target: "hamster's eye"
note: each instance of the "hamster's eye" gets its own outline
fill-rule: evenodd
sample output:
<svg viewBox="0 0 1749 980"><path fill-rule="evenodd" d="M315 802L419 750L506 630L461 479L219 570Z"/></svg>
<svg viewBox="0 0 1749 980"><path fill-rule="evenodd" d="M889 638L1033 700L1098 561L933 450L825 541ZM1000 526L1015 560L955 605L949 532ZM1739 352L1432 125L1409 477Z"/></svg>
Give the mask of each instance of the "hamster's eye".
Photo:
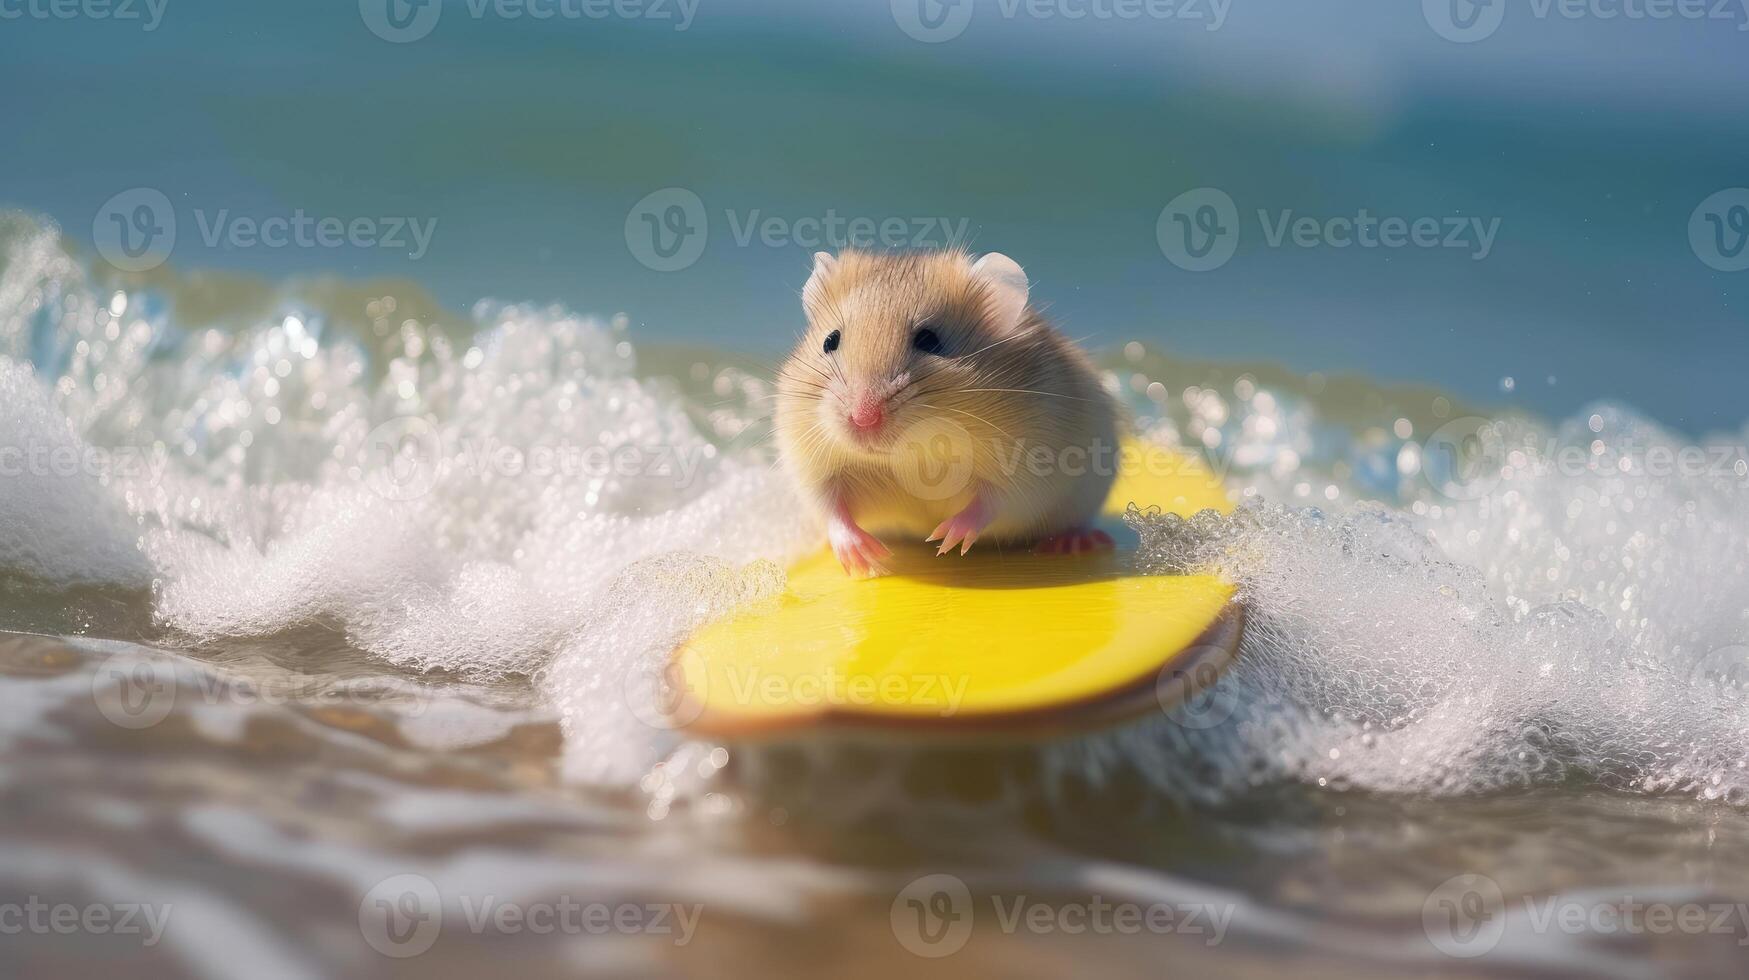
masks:
<svg viewBox="0 0 1749 980"><path fill-rule="evenodd" d="M838 330L834 330L826 336L823 346L824 352L828 354L832 353L838 349L841 338L841 332Z"/></svg>
<svg viewBox="0 0 1749 980"><path fill-rule="evenodd" d="M925 327L916 331L913 337L913 346L916 350L931 354L938 355L943 353L944 347L940 337L933 329Z"/></svg>

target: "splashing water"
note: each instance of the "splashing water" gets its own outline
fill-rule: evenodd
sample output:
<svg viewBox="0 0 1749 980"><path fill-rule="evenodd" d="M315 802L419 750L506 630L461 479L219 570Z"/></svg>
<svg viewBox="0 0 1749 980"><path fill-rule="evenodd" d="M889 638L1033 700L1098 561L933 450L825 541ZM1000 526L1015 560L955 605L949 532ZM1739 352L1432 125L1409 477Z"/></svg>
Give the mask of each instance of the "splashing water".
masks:
<svg viewBox="0 0 1749 980"><path fill-rule="evenodd" d="M49 229L15 217L0 222L0 443L25 453L0 500L0 571L54 586L96 585L148 595L152 619L171 636L210 644L325 625L358 649L401 667L484 678L530 674L565 726L565 774L587 782L632 786L678 742L629 695L696 623L782 588L781 566L819 537L753 440L768 387L748 376L719 372L709 399L640 373L626 327L548 309L483 303L459 326L398 316L393 297L371 299L362 332L290 295L273 315L224 329L178 324L153 292L99 290ZM1171 790L1218 798L1277 781L1447 794L1583 778L1626 789L1749 802L1749 700L1738 686L1749 638L1749 512L1741 450L1690 473L1659 474L1647 463L1682 440L1622 409L1602 406L1548 432L1530 420L1499 421L1490 431L1501 451L1484 484L1453 487L1412 420L1379 409L1335 423L1339 405L1241 377L1232 396L1187 384L1174 401L1157 380L1132 372L1126 385L1146 436L1211 454L1249 504L1231 518L1130 515L1159 567L1216 566L1240 584L1251 618L1244 654L1220 688L1222 724L1153 726L1058 750L1054 764L1084 767L1119 760Z"/></svg>
<svg viewBox="0 0 1749 980"><path fill-rule="evenodd" d="M1184 733L1204 756L1195 781L1162 781L1217 796L1282 778L1379 790L1450 794L1587 779L1618 789L1685 794L1749 804L1749 615L1734 597L1749 594L1749 511L1737 459L1726 455L1688 475L1653 476L1640 463L1679 456L1681 440L1622 412L1601 409L1578 430L1558 432L1556 444L1584 443L1585 459L1565 467L1546 454L1544 434L1524 423L1500 423L1500 481L1485 496L1416 506L1423 516L1368 503L1333 511L1256 502L1225 518L1208 511L1189 520L1131 509L1126 520L1142 534L1145 558L1159 568L1213 567L1237 582L1250 615L1242 654L1214 700ZM1183 771L1164 761L1161 773Z"/></svg>
<svg viewBox="0 0 1749 980"><path fill-rule="evenodd" d="M723 440L670 385L637 379L623 328L551 310L482 304L465 349L415 320L400 323L396 356L379 365L363 342L326 337L321 320L295 309L246 330L187 335L135 295L99 301L47 229L11 242L0 290L0 439L26 454L0 503L0 568L50 582L153 588L152 615L173 633L195 641L267 636L314 623L340 630L350 644L400 666L485 677L541 672L555 703L588 747L568 769L580 777L634 781L672 740L661 728L640 724L622 696L622 676L647 669L687 629L741 599L782 585L769 561L738 572L748 561L792 558L816 533L764 457ZM385 323L395 304L385 299L373 312Z"/></svg>

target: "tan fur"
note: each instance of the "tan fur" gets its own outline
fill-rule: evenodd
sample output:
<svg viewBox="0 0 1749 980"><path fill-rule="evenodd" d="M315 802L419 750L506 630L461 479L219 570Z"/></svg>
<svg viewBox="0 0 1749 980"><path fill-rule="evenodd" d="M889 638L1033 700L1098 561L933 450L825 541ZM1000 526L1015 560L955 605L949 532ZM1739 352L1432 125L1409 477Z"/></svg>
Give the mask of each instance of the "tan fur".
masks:
<svg viewBox="0 0 1749 980"><path fill-rule="evenodd" d="M996 542L1027 542L1088 524L1097 515L1112 482L1118 435L1117 411L1085 354L1028 306L1013 327L994 322L995 292L973 273L973 258L961 252L889 254L849 251L812 281L803 302L810 326L778 375L775 427L783 465L815 501L823 505L838 491L867 530L921 538L968 503L982 487L997 511L984 536ZM916 461L925 459L949 437L961 451L969 440L972 475L963 488L918 493ZM853 398L864 388L895 396L889 404L889 442L871 450L855 443L847 418ZM945 358L912 350L913 333L922 323L935 327L947 346ZM1074 448L1107 456L1076 472ZM842 335L836 354L822 353L825 337L836 328Z"/></svg>

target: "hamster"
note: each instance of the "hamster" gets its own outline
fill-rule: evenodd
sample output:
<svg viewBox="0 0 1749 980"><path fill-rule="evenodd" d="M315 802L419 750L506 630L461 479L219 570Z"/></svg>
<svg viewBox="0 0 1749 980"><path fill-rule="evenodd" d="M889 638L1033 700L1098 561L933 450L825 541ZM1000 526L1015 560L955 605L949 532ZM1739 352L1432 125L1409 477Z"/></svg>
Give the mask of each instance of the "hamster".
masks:
<svg viewBox="0 0 1749 980"><path fill-rule="evenodd" d="M974 259L963 251L880 253L853 251L817 254L802 296L808 329L777 375L774 432L782 465L824 516L832 549L848 574L861 577L884 574L891 552L874 532L939 541L938 557L957 547L962 556L980 539L1058 554L1110 548L1112 538L1091 527L1115 479L1120 414L1087 356L1028 305L1029 283L1017 262L997 252Z"/></svg>

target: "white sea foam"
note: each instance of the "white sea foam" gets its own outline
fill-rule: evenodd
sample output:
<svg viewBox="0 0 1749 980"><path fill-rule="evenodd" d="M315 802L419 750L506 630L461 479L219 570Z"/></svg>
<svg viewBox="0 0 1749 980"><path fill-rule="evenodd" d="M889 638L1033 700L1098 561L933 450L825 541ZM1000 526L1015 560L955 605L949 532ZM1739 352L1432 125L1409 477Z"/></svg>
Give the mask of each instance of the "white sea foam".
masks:
<svg viewBox="0 0 1749 980"><path fill-rule="evenodd" d="M1555 435L1554 445L1582 445L1583 462L1557 463L1545 433L1522 423L1502 423L1499 480L1471 501L1426 494L1408 511L1367 504L1330 509L1254 503L1227 519L1208 511L1188 522L1169 515L1131 513L1153 559L1163 567L1212 566L1238 582L1251 617L1242 655L1219 691L1195 702L1174 729L1123 740L1127 750L1143 755L1177 744L1201 764L1196 781L1183 780L1184 754L1158 759L1163 785L1220 795L1288 777L1330 785L1441 793L1471 792L1580 778L1647 793L1673 791L1749 805L1749 546L1749 491L1734 459L1723 456L1687 475L1647 473L1646 460L1675 459L1683 440L1623 412L1602 408Z"/></svg>
<svg viewBox="0 0 1749 980"><path fill-rule="evenodd" d="M293 302L264 322L226 330L183 330L150 294L97 295L47 230L8 219L0 284L0 439L7 445L135 450L156 465L10 478L0 499L0 570L55 584L152 585L153 613L165 628L203 640L269 635L318 622L342 631L351 644L399 666L484 676L531 672L565 722L567 773L585 781L632 785L676 740L637 700L666 651L697 622L782 587L782 562L819 538L761 449L730 438L759 414L760 384L725 377L726 408L637 375L633 340L622 327L553 309L482 305L460 329L401 321L385 297L369 313L395 341L386 359ZM1216 564L1241 583L1252 618L1244 655L1222 687L1230 724L1160 725L1054 753L1057 765L1126 763L1172 789L1220 796L1272 781L1297 780L1389 790L1468 792L1583 775L1626 788L1749 801L1749 707L1729 678L1749 641L1749 495L1737 470L1661 477L1632 471L1648 447L1680 440L1623 410L1600 407L1547 434L1587 452L1579 472L1554 467L1535 428L1510 428L1504 478L1469 500L1438 494L1420 478L1426 460L1413 440L1368 434L1331 440L1316 405L1252 387L1236 399L1186 390L1187 415L1147 423L1158 438L1224 448L1234 488L1262 501L1230 519L1135 518L1158 562Z"/></svg>
<svg viewBox="0 0 1749 980"><path fill-rule="evenodd" d="M635 378L633 352L620 327L556 310L482 304L464 348L429 324L400 323L399 356L378 367L358 341L324 337L324 325L296 308L237 333L184 334L141 296L95 297L45 229L11 239L0 291L14 305L0 312L0 437L6 445L135 448L166 462L153 472L12 479L0 500L0 568L54 583L154 584L154 615L165 626L199 640L268 635L317 622L343 630L350 643L400 666L481 676L539 672L574 737L570 768L580 777L635 781L674 739L623 702L681 630L747 595L781 586L780 564L816 539L818 532L760 450L725 439L672 386ZM41 362L46 376L32 377L26 359Z"/></svg>

